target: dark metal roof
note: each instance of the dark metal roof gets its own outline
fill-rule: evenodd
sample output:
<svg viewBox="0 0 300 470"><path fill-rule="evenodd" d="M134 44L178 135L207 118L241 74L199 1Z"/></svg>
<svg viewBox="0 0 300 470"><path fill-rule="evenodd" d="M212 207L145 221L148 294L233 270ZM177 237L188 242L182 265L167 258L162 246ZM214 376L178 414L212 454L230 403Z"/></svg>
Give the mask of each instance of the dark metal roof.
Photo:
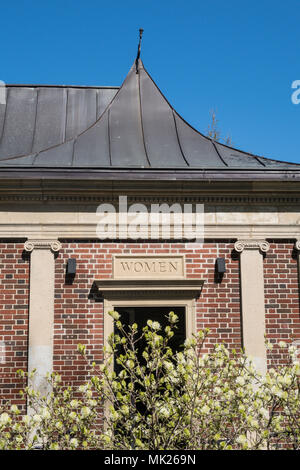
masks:
<svg viewBox="0 0 300 470"><path fill-rule="evenodd" d="M31 155L39 153L49 148L63 143L74 138L79 134L95 123L117 92L119 87L90 87L35 85L6 85L6 105L0 103L0 161L23 155ZM28 157L25 159L18 159L13 163L21 166L32 158Z"/></svg>
<svg viewBox="0 0 300 470"><path fill-rule="evenodd" d="M241 151L213 141L190 126L172 107L160 91L139 60L137 74L135 62L120 88L83 87L9 86L6 105L0 105L0 169L22 170L53 169L104 171L110 170L153 171L157 170L188 171L210 171L223 173L256 172L262 175L266 172L289 172L289 170L300 170L300 164L288 163L257 156Z"/></svg>

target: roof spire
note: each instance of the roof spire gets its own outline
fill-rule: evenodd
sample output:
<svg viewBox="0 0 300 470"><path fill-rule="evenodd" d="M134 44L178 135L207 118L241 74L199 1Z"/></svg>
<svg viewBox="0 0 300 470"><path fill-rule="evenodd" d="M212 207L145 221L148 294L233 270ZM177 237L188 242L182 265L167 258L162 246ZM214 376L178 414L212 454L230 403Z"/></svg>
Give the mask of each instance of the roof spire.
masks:
<svg viewBox="0 0 300 470"><path fill-rule="evenodd" d="M138 50L136 59L135 64L136 62L136 73L138 73L138 63L140 56L141 48L141 44L142 36L144 31L141 27L139 30L139 39Z"/></svg>

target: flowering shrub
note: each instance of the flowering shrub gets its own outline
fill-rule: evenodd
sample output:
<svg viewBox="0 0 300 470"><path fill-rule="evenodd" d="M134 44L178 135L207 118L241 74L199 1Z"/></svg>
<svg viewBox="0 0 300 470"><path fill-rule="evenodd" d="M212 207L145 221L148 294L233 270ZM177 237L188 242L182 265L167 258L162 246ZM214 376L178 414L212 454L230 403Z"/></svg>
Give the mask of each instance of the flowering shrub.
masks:
<svg viewBox="0 0 300 470"><path fill-rule="evenodd" d="M62 388L60 376L55 374L48 378L53 391L43 398L30 387L25 387L24 394L28 401L30 413L22 417L18 407L6 405L0 412L0 449L13 449L39 447L45 449L143 449L147 450L214 449L273 449L280 448L299 449L300 435L299 384L300 366L294 348L289 348L289 363L283 367L270 369L264 378L257 372L249 359L240 351L230 351L223 345L216 345L212 352L204 354L203 347L209 331L201 331L195 336L186 340L182 351L175 353L168 345L174 333L178 317L171 311L168 317L169 325L162 331L160 323L149 320L141 332L136 324L124 328L117 312L111 312L115 325L115 333L111 335L105 350L105 361L99 366L93 365L93 373L89 382L78 388ZM79 352L85 356L85 346L79 345ZM288 348L282 341L279 347ZM141 351L141 339L145 346Z"/></svg>
<svg viewBox="0 0 300 470"><path fill-rule="evenodd" d="M97 409L98 401L92 398L91 382L76 388L61 386L61 377L57 374L53 374L47 378L52 391L46 396L42 396L31 387L26 387L22 393L26 397L28 405L28 414L22 416L17 405L7 406L0 416L0 449L29 449L36 448L48 450L87 448L95 447L97 440L94 425L99 410ZM19 371L20 375L25 376L24 371ZM81 398L76 397L80 394Z"/></svg>

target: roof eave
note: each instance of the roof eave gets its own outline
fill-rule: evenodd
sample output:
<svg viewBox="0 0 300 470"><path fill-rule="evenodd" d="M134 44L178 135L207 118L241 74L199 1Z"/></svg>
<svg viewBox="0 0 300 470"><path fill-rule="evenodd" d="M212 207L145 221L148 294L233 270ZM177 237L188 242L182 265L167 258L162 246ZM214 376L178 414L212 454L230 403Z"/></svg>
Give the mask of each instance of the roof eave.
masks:
<svg viewBox="0 0 300 470"><path fill-rule="evenodd" d="M270 170L246 169L214 169L188 168L182 169L166 168L162 169L148 168L102 168L51 168L39 167L29 168L11 167L9 168L0 168L0 179L62 179L66 178L76 180L80 179L104 180L123 180L139 181L143 180L180 181L192 180L229 181L300 181L300 168L288 170Z"/></svg>

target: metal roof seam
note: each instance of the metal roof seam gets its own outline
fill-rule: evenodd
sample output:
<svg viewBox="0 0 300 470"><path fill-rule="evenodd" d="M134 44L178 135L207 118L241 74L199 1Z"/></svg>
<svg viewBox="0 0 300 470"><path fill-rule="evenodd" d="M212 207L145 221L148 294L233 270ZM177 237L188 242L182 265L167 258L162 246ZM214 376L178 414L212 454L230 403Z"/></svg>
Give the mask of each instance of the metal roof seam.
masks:
<svg viewBox="0 0 300 470"><path fill-rule="evenodd" d="M189 162L188 162L187 158L186 158L182 148L179 136L178 131L177 125L175 117L174 110L175 109L171 108L172 112L172 114L174 122L175 129L178 143L182 156L188 167L189 166L190 166Z"/></svg>
<svg viewBox="0 0 300 470"><path fill-rule="evenodd" d="M68 88L65 90L64 91L66 95L65 102L65 116L63 132L63 142L66 142L66 132L67 128L68 112L68 108L69 94L69 90Z"/></svg>
<svg viewBox="0 0 300 470"><path fill-rule="evenodd" d="M140 72L138 68L138 84L139 102L140 121L141 124L142 138L144 148L147 161L149 165L150 168L151 166L151 164L147 150L147 146L146 145L144 132L143 117L142 103L141 96L140 76Z"/></svg>
<svg viewBox="0 0 300 470"><path fill-rule="evenodd" d="M74 138L73 140L72 153L71 158L71 162L70 166L73 167L75 155L75 145L77 141L77 138Z"/></svg>
<svg viewBox="0 0 300 470"><path fill-rule="evenodd" d="M227 163L222 157L218 150L214 140L210 139L215 150L220 159L226 167L230 167L229 166Z"/></svg>
<svg viewBox="0 0 300 470"><path fill-rule="evenodd" d="M10 91L8 88L6 91L6 101L4 113L2 129L2 132L0 136L0 148L2 143L2 142L4 134L5 124L7 121L6 117L7 115L7 105L10 92Z"/></svg>
<svg viewBox="0 0 300 470"><path fill-rule="evenodd" d="M111 140L110 123L110 104L107 109L108 116L107 123L108 141L108 146L109 156L110 166L112 166L112 162L111 147Z"/></svg>
<svg viewBox="0 0 300 470"><path fill-rule="evenodd" d="M255 156L255 158L259 163L265 167L267 166L261 161L261 159L257 156Z"/></svg>
<svg viewBox="0 0 300 470"><path fill-rule="evenodd" d="M36 134L37 112L38 108L39 92L39 88L37 88L36 93L36 99L35 114L34 125L32 137L31 152L29 153L33 153L34 146Z"/></svg>

